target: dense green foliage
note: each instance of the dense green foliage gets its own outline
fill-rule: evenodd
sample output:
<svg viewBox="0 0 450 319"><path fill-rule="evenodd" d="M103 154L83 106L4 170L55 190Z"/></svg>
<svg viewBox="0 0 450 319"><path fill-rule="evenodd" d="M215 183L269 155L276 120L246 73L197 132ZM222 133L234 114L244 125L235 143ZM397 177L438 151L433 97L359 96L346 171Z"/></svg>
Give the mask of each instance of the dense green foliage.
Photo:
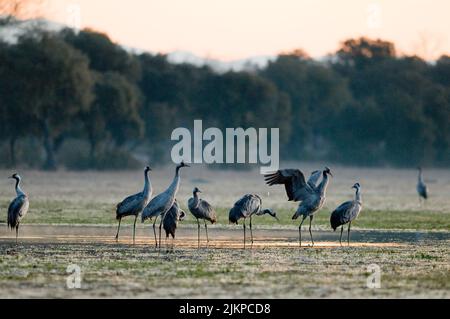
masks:
<svg viewBox="0 0 450 319"><path fill-rule="evenodd" d="M397 56L393 43L362 38L345 41L336 53L323 61L313 60L300 50L280 55L265 68L257 71L217 73L206 67L169 63L166 56L130 53L104 35L91 30L76 33L67 29L57 33L38 31L28 33L13 44L0 42L0 166L31 165L52 169L62 164L70 168L115 168L136 163L129 154L150 156L152 162L166 160L170 153L170 134L177 126L192 127L194 119L202 119L205 126L225 127L279 127L283 159L337 161L345 164L414 166L419 164L424 165L450 166L450 56L444 56L432 64L413 56Z"/></svg>

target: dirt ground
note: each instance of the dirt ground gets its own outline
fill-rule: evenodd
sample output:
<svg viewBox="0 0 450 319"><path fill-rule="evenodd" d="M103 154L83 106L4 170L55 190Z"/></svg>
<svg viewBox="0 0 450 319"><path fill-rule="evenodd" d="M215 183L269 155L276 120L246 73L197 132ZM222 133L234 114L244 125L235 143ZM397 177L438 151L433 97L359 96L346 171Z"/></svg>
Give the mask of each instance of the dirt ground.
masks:
<svg viewBox="0 0 450 319"><path fill-rule="evenodd" d="M189 225L179 229L173 250L169 249L171 240L160 251L154 247L154 237L150 227L138 229L136 245L132 246L131 227L124 227L119 243L114 241L115 227L57 226L24 226L18 246L14 244L13 234L2 231L0 235L0 297L101 298L268 298L383 298L387 297L402 298L450 298L450 234L446 232L411 232L354 230L350 247L340 247L338 242L339 234L326 231L314 231L316 245L311 248L308 233L304 232L304 247L299 249L296 229L277 229L261 227L254 230L255 243L252 248L243 249L243 232L241 227L210 227L210 244L206 246L203 229L201 247L197 250L197 229ZM69 265L80 266L81 289L69 289L66 282L72 278L66 270ZM369 289L366 282L371 273L368 267L373 264L380 266L380 289Z"/></svg>

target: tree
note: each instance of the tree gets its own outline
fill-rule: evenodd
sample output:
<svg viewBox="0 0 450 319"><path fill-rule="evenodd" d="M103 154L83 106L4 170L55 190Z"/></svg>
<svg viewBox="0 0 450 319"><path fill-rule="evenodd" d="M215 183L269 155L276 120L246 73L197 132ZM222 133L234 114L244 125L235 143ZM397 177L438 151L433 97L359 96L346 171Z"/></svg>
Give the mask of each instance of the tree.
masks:
<svg viewBox="0 0 450 319"><path fill-rule="evenodd" d="M140 79L141 73L139 61L134 55L127 52L120 46L112 42L110 38L105 34L94 31L90 29L86 29L76 33L71 29L64 29L61 33L66 42L82 52L89 58L89 66L91 69L102 73L107 72L117 72L124 76L130 81L135 82Z"/></svg>
<svg viewBox="0 0 450 319"><path fill-rule="evenodd" d="M23 94L23 78L16 71L16 66L23 62L19 58L15 47L5 43L0 42L0 138L9 140L10 165L16 166L16 143L18 139L31 133L31 126L30 128L31 117L26 107L26 95Z"/></svg>
<svg viewBox="0 0 450 319"><path fill-rule="evenodd" d="M380 39L374 40L363 37L356 39L350 39L343 42L341 47L336 54L337 58L338 64L348 67L362 68L367 63L375 63L381 60L393 58L396 56L396 52L394 44L390 42L381 40Z"/></svg>
<svg viewBox="0 0 450 319"><path fill-rule="evenodd" d="M138 89L118 73L110 72L102 74L97 74L97 80L95 86L95 98L92 104L91 108L81 114L84 123L87 131L88 138L91 148L90 155L92 163L95 163L95 156L98 145L102 140L108 139L113 141L119 148L133 139L142 137L144 126L139 113L140 99Z"/></svg>
<svg viewBox="0 0 450 319"><path fill-rule="evenodd" d="M446 55L442 55L438 60L432 70L432 75L434 80L438 83L444 86L449 87L450 87L450 56Z"/></svg>
<svg viewBox="0 0 450 319"><path fill-rule="evenodd" d="M55 169L57 165L54 152L54 141L67 130L73 120L80 112L89 108L92 98L92 75L88 67L88 61L86 57L62 40L57 35L46 33L22 36L15 48L18 62L15 70L22 81L21 94L27 98L25 109L33 118L33 129L43 138L43 144L46 154L45 169Z"/></svg>
<svg viewBox="0 0 450 319"><path fill-rule="evenodd" d="M0 25L7 25L12 23L16 23L19 21L16 19L24 19L39 15L42 3L42 0L0 0L0 17L2 17L0 20Z"/></svg>
<svg viewBox="0 0 450 319"><path fill-rule="evenodd" d="M290 122L290 126L295 133L290 140L288 146L289 154L297 158L304 157L306 148L313 148L316 155L318 149L324 149L318 145L323 138L330 137L329 126L333 121L334 117L347 105L353 100L347 85L347 81L328 66L311 60L303 51L298 50L291 54L282 54L273 62L269 63L266 69L262 71L261 75L270 80L283 92L289 96L292 107L292 116L284 120Z"/></svg>

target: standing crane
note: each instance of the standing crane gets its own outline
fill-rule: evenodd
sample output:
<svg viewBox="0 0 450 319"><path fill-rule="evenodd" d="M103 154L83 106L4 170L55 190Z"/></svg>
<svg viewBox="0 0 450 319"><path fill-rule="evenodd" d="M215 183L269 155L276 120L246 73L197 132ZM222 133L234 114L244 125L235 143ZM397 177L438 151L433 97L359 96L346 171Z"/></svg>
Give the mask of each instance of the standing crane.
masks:
<svg viewBox="0 0 450 319"><path fill-rule="evenodd" d="M247 194L237 201L232 208L229 213L229 222L233 224L238 224L239 219L244 219L243 223L244 235L244 250L246 246L246 226L245 222L248 217L250 220L250 224L251 242L253 246L252 219L253 215L260 216L267 214L278 220L278 217L276 216L276 212L271 209L262 209L262 201L261 197L255 194Z"/></svg>
<svg viewBox="0 0 450 319"><path fill-rule="evenodd" d="M198 195L201 192L196 186L193 191L193 197L188 200L188 207L193 216L196 218L198 226L198 248L200 248L200 224L199 220L202 219L204 220L205 229L206 233L207 243L209 243L208 230L206 221L210 221L213 225L217 220L216 213L212 206L206 201L202 199L200 199Z"/></svg>
<svg viewBox="0 0 450 319"><path fill-rule="evenodd" d="M142 192L130 196L126 198L120 203L117 205L116 212L116 218L119 222L116 237L115 237L118 242L121 222L122 218L128 216L135 216L133 228L133 244L135 244L136 223L138 216L142 211L149 201L152 195L153 190L148 174L152 170L147 166L144 170L144 187Z"/></svg>
<svg viewBox="0 0 450 319"><path fill-rule="evenodd" d="M359 215L362 209L361 185L357 183L352 186L356 191L355 199L351 201L348 201L342 204L332 212L330 219L330 224L334 231L341 225L340 244L342 247L342 238L344 226L346 224L348 224L348 236L347 241L350 246L350 234L351 224Z"/></svg>
<svg viewBox="0 0 450 319"><path fill-rule="evenodd" d="M21 177L16 173L9 177L11 179L15 179L16 183L15 188L16 193L16 197L10 204L8 209L7 224L11 230L16 229L16 245L18 241L19 226L22 220L28 212L29 206L29 200L27 195L23 191L20 186L21 181Z"/></svg>
<svg viewBox="0 0 450 319"><path fill-rule="evenodd" d="M166 242L169 237L170 234L172 237L172 251L174 247L175 234L177 226L179 221L183 221L186 216L186 213L181 209L176 199L175 200L174 204L172 207L166 214L166 216L163 223L163 227L166 233Z"/></svg>
<svg viewBox="0 0 450 319"><path fill-rule="evenodd" d="M423 179L423 175L422 168L420 167L418 167L418 172L419 170L418 176L417 191L419 196L419 200L421 204L422 203L422 199L425 201L428 197L428 191L427 186L424 182Z"/></svg>
<svg viewBox="0 0 450 319"><path fill-rule="evenodd" d="M317 172L314 171L307 183L305 180L304 174L298 169L288 169L280 170L274 173L265 175L266 183L270 186L281 184L285 186L286 191L289 201L300 201L299 207L291 219L295 220L302 215L302 220L299 229L299 245L302 246L301 232L301 228L306 218L310 218L309 232L311 237L312 247L314 244L311 227L314 214L322 208L325 202L327 189L329 182L329 176L333 176L330 169L327 166L322 172L322 181L318 186L314 186L318 180Z"/></svg>
<svg viewBox="0 0 450 319"><path fill-rule="evenodd" d="M177 165L174 178L172 182L168 188L162 193L154 197L148 204L144 209L141 218L142 224L148 219L154 219L153 228L155 239L156 248L158 245L158 241L156 235L155 225L158 217L161 216L161 222L159 228L159 247L161 247L161 231L166 212L174 205L175 199L179 189L181 177L180 176L180 169L186 167L190 166L182 162L181 164Z"/></svg>

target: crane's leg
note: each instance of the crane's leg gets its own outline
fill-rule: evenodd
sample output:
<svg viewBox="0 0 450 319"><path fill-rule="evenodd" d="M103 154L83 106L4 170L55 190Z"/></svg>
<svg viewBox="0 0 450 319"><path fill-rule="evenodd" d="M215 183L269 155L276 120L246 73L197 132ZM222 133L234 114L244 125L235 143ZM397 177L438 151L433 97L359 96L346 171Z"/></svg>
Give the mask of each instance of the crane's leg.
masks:
<svg viewBox="0 0 450 319"><path fill-rule="evenodd" d="M161 237L162 227L165 215L165 213L162 217L161 215L161 219L159 229L159 250L161 250Z"/></svg>
<svg viewBox="0 0 450 319"><path fill-rule="evenodd" d="M197 217L198 231L198 250L200 247L200 223Z"/></svg>
<svg viewBox="0 0 450 319"><path fill-rule="evenodd" d="M348 243L348 246L350 246L350 234L351 226L351 222L349 223L348 232L348 241L347 239Z"/></svg>
<svg viewBox="0 0 450 319"><path fill-rule="evenodd" d="M153 224L153 229L155 241L155 247L158 248L158 244L156 232L156 227L157 217L156 217Z"/></svg>
<svg viewBox="0 0 450 319"><path fill-rule="evenodd" d="M303 216L303 218L300 225L299 226L299 245L301 248L302 244L301 230L304 220L305 222L306 216Z"/></svg>
<svg viewBox="0 0 450 319"><path fill-rule="evenodd" d="M314 242L312 234L311 226L312 222L314 216L312 215L311 214L310 219L309 231L310 235L312 244L312 246L314 246Z"/></svg>
<svg viewBox="0 0 450 319"><path fill-rule="evenodd" d="M18 236L19 226L20 225L16 226L16 246L18 243Z"/></svg>
<svg viewBox="0 0 450 319"><path fill-rule="evenodd" d="M251 240L251 244L253 248L254 239L253 241L252 223L252 216L250 216L250 228Z"/></svg>
<svg viewBox="0 0 450 319"><path fill-rule="evenodd" d="M342 224L341 231L340 238L339 242L340 240L340 245L342 248L342 237L344 228Z"/></svg>
<svg viewBox="0 0 450 319"><path fill-rule="evenodd" d="M135 245L135 241L136 227L137 217L138 217L136 214L133 227L133 245Z"/></svg>
<svg viewBox="0 0 450 319"><path fill-rule="evenodd" d="M246 247L246 229L245 218L243 223L244 235L244 250Z"/></svg>
<svg viewBox="0 0 450 319"><path fill-rule="evenodd" d="M117 233L115 238L117 243L118 241L120 228L122 216L121 218L120 216L119 221Z"/></svg>
<svg viewBox="0 0 450 319"><path fill-rule="evenodd" d="M205 229L207 241L207 244L209 244L209 239L207 225L206 220L204 220L205 225Z"/></svg>
<svg viewBox="0 0 450 319"><path fill-rule="evenodd" d="M169 250L169 242L168 244L169 238L169 234L167 234L166 237L165 241L166 251L168 254Z"/></svg>

